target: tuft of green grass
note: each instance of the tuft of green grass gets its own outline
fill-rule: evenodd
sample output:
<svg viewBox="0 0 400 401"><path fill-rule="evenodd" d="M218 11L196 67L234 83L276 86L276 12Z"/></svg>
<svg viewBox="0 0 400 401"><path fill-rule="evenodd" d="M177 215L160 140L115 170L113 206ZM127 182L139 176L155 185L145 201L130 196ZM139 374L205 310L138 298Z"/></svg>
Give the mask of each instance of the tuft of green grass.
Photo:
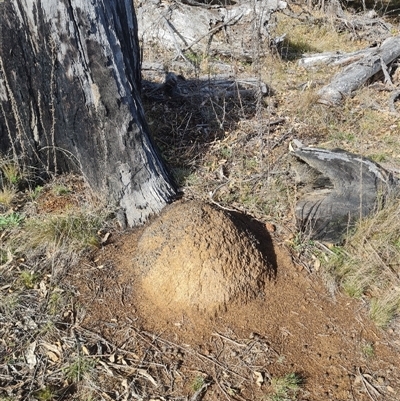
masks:
<svg viewBox="0 0 400 401"><path fill-rule="evenodd" d="M22 172L20 168L16 163L12 162L8 162L6 161L7 162L3 162L0 168L3 176L5 180L7 183L15 186L18 185L20 181L24 178L24 174Z"/></svg>
<svg viewBox="0 0 400 401"><path fill-rule="evenodd" d="M55 195L60 196L69 194L71 191L69 188L63 185L59 184L60 185L55 185L52 187L52 191Z"/></svg>
<svg viewBox="0 0 400 401"><path fill-rule="evenodd" d="M43 186L37 185L34 189L29 192L30 197L32 201L36 200L39 197L43 190Z"/></svg>
<svg viewBox="0 0 400 401"><path fill-rule="evenodd" d="M378 163L384 162L387 161L387 155L383 153L379 153L377 154L373 154L369 156L371 159Z"/></svg>
<svg viewBox="0 0 400 401"><path fill-rule="evenodd" d="M21 285L26 289L33 289L37 283L40 277L37 273L27 270L25 270L20 273L20 277L19 277Z"/></svg>
<svg viewBox="0 0 400 401"><path fill-rule="evenodd" d="M66 377L70 382L74 383L78 383L91 373L96 364L95 360L82 356L77 356L75 360L71 363L64 369L64 373Z"/></svg>
<svg viewBox="0 0 400 401"><path fill-rule="evenodd" d="M48 305L48 311L50 315L56 315L60 309L60 306L62 302L62 294L59 290L55 289L51 294L49 298Z"/></svg>
<svg viewBox="0 0 400 401"><path fill-rule="evenodd" d="M38 401L50 401L56 398L56 393L51 387L47 386L34 392L34 398Z"/></svg>
<svg viewBox="0 0 400 401"><path fill-rule="evenodd" d="M370 304L370 317L376 324L378 326L382 328L386 328L395 317L400 314L400 289L391 294L389 294L380 298L372 298Z"/></svg>
<svg viewBox="0 0 400 401"><path fill-rule="evenodd" d="M174 178L179 187L194 185L196 183L197 179L196 175L192 172L192 169L183 167L177 167L172 169L172 171Z"/></svg>
<svg viewBox="0 0 400 401"><path fill-rule="evenodd" d="M375 355L375 351L374 344L369 342L367 342L363 344L361 350L363 355L367 358L373 358Z"/></svg>
<svg viewBox="0 0 400 401"><path fill-rule="evenodd" d="M300 389L303 382L303 380L298 374L294 373L290 373L282 377L272 378L271 383L273 394L269 397L271 401L283 401L296 400L296 396Z"/></svg>
<svg viewBox="0 0 400 401"><path fill-rule="evenodd" d="M205 379L203 376L199 375L194 378L192 383L191 386L193 391L196 392L200 390L205 383Z"/></svg>
<svg viewBox="0 0 400 401"><path fill-rule="evenodd" d="M18 295L15 293L10 294L4 295L0 294L0 313L5 317L11 318L14 314L15 310L18 306Z"/></svg>
<svg viewBox="0 0 400 401"><path fill-rule="evenodd" d="M18 213L14 212L4 215L0 215L0 231L13 228L18 227L24 219L24 216Z"/></svg>

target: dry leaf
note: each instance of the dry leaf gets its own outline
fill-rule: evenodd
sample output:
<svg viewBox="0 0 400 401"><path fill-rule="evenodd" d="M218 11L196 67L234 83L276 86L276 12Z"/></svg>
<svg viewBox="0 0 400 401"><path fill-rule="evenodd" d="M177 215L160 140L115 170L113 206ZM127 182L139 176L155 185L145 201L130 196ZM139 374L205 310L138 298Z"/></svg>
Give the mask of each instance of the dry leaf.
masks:
<svg viewBox="0 0 400 401"><path fill-rule="evenodd" d="M83 354L86 355L90 355L90 353L86 346L84 345L81 346Z"/></svg>
<svg viewBox="0 0 400 401"><path fill-rule="evenodd" d="M58 360L59 359L60 359L62 354L62 350L60 345L56 346L58 345L51 344L43 341L43 342L40 343L40 345L47 349L50 352L56 355ZM49 358L52 360L54 359Z"/></svg>
<svg viewBox="0 0 400 401"><path fill-rule="evenodd" d="M58 362L60 358L55 353L51 351L47 351L46 354L51 361L54 362Z"/></svg>
<svg viewBox="0 0 400 401"><path fill-rule="evenodd" d="M272 233L276 231L276 226L272 223L269 222L265 223L265 226L268 232Z"/></svg>

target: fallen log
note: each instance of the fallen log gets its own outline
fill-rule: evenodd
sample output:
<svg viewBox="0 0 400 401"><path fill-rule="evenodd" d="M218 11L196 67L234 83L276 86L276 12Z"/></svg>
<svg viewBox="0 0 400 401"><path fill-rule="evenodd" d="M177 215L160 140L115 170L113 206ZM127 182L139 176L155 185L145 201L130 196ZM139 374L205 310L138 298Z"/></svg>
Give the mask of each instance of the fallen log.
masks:
<svg viewBox="0 0 400 401"><path fill-rule="evenodd" d="M380 46L372 49L371 53L367 55L358 61L349 65L343 70L334 76L331 82L322 88L318 93L320 103L331 105L337 105L346 97L351 95L359 88L368 82L368 80L380 71L385 69L392 62L400 56L400 36L387 38Z"/></svg>
<svg viewBox="0 0 400 401"><path fill-rule="evenodd" d="M304 186L309 190L299 200L296 205L295 212L298 228L314 239L330 243L340 243L345 235L354 225L357 220L376 210L379 202L384 202L384 198L398 187L398 180L394 178L392 174L376 163L362 156L339 149L329 150L318 148L301 147L299 146L290 148L291 153L295 156L294 168L297 175L297 183Z"/></svg>
<svg viewBox="0 0 400 401"><path fill-rule="evenodd" d="M143 80L142 85L142 96L151 101L164 102L168 100L175 101L193 101L194 104L203 104L208 100L212 99L216 100L220 99L256 97L258 95L265 96L270 94L271 90L268 85L256 78L238 79L222 75L212 77L206 76L195 79L186 79L181 75L177 75L174 73L170 72L166 75L164 83L157 83Z"/></svg>
<svg viewBox="0 0 400 401"><path fill-rule="evenodd" d="M357 51L348 53L336 52L327 52L312 54L304 54L298 62L299 66L306 68L312 68L319 65L344 66L356 62L365 57L370 55L376 49L372 48L368 48Z"/></svg>
<svg viewBox="0 0 400 401"><path fill-rule="evenodd" d="M286 7L286 2L279 0L261 0L254 2L238 0L234 2L224 2L228 6L223 6L218 2L214 2L210 5L201 3L197 1L171 2L163 0L139 2L137 9L139 36L146 47L157 45L165 49L174 51L182 58L186 57L184 53L189 51L204 54L216 54L249 60L253 59L252 49L258 49L260 37L265 37L269 42L269 22L273 13Z"/></svg>

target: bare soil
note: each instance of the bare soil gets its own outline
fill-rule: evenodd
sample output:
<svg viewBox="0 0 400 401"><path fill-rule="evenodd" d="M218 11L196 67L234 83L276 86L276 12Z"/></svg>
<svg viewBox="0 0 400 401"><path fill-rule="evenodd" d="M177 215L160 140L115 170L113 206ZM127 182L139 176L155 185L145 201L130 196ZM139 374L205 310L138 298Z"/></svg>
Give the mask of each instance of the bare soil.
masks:
<svg viewBox="0 0 400 401"><path fill-rule="evenodd" d="M144 228L122 233L113 233L108 243L89 260L71 270L65 280L78 289L78 304L83 312L80 326L89 332L96 333L125 353L130 352L131 361L124 362L128 367L139 362L141 367L135 374L138 394L146 393L150 399L175 399L181 397L209 400L242 400L267 399L273 392L270 379L295 373L304 381L297 399L314 401L325 400L397 400L400 396L400 365L398 355L400 344L397 332L378 330L368 318L363 303L338 294L330 294L316 273L311 273L294 262L283 238L262 224L246 216L224 212L208 205L191 202L179 202L167 208L163 214ZM110 377L107 384L112 387Z"/></svg>

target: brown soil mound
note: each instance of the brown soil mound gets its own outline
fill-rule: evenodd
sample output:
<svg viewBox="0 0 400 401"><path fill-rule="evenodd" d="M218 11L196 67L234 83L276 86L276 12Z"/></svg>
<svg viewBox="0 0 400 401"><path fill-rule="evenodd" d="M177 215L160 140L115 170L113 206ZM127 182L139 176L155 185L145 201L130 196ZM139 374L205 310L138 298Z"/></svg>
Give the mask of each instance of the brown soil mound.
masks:
<svg viewBox="0 0 400 401"><path fill-rule="evenodd" d="M238 226L230 216L208 204L191 201L186 203L178 202L169 207L164 213L145 229L138 243L136 256L134 262L140 273L141 288L147 300L162 310L179 313L204 312L213 313L226 308L227 304L233 300L242 304L262 294L268 270L266 261L260 250L260 245L253 236Z"/></svg>

